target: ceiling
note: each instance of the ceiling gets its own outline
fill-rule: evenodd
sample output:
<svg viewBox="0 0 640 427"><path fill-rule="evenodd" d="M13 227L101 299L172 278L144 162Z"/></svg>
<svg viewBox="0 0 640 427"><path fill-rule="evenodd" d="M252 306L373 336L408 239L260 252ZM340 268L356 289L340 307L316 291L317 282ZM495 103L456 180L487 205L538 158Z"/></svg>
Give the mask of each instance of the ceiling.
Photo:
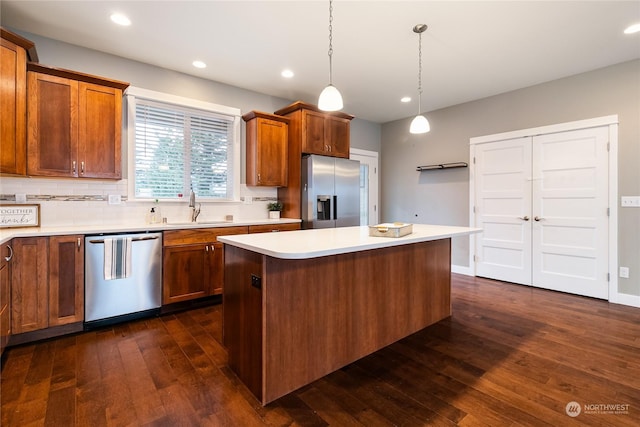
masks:
<svg viewBox="0 0 640 427"><path fill-rule="evenodd" d="M357 1L335 0L333 7L333 82L344 97L344 111L366 120L382 123L414 115L417 111L418 37L412 30L414 25L424 23L429 27L422 37L423 55L422 111L429 111L489 96L630 60L640 58L640 33L625 35L622 31L629 25L640 22L640 1ZM289 100L317 103L317 97L329 80L328 50L329 1L29 1L1 0L0 13L3 26L32 33ZM108 17L115 11L127 14L133 23L128 27L115 26ZM288 80L279 75L284 68L292 69L296 75ZM190 64L196 59L207 62L207 69L196 69ZM412 96L413 100L406 104L399 102L402 96Z"/></svg>

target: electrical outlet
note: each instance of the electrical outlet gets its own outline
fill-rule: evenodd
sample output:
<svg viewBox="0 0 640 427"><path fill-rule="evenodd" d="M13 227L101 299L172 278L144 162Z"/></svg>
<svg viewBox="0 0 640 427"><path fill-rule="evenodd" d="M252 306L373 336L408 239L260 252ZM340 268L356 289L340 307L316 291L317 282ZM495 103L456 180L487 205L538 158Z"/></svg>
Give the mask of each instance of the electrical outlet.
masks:
<svg viewBox="0 0 640 427"><path fill-rule="evenodd" d="M621 197L621 206L624 207L640 207L640 196L625 196Z"/></svg>
<svg viewBox="0 0 640 427"><path fill-rule="evenodd" d="M116 205L121 204L121 196L119 195L108 195L108 204L111 205Z"/></svg>
<svg viewBox="0 0 640 427"><path fill-rule="evenodd" d="M18 203L23 204L27 202L27 199L26 194L15 194L15 199L16 203Z"/></svg>
<svg viewBox="0 0 640 427"><path fill-rule="evenodd" d="M244 196L244 204L251 204L253 203L253 199L252 196Z"/></svg>
<svg viewBox="0 0 640 427"><path fill-rule="evenodd" d="M629 278L629 268L627 267L619 267L619 277L624 278Z"/></svg>

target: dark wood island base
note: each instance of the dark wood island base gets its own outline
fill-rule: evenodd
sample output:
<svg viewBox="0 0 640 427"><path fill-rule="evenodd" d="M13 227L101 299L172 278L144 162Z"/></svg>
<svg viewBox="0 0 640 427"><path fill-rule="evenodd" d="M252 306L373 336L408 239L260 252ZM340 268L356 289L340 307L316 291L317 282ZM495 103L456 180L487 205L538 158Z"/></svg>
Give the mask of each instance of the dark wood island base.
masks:
<svg viewBox="0 0 640 427"><path fill-rule="evenodd" d="M225 281L223 298L223 341L228 350L229 366L264 405L342 367L451 315L450 278L451 238L416 243L306 259L281 259L231 245L225 244Z"/></svg>

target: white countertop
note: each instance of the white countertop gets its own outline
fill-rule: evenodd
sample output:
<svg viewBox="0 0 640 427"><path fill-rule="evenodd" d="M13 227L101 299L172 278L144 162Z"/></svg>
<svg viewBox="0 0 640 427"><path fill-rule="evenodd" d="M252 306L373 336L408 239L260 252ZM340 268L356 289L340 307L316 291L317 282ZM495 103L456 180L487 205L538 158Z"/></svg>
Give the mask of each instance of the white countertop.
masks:
<svg viewBox="0 0 640 427"><path fill-rule="evenodd" d="M187 222L181 223L169 223L147 224L134 223L130 224L94 225L76 225L45 227L35 227L13 228L0 229L0 244L4 243L16 237L30 237L78 234L86 235L108 233L122 233L151 231L178 230L182 229L199 228L227 227L272 224L298 223L302 220L296 219L281 218L277 220L267 219L223 221L211 221L191 223Z"/></svg>
<svg viewBox="0 0 640 427"><path fill-rule="evenodd" d="M479 228L418 224L413 224L413 233L399 238L387 237L371 237L367 226L332 228L292 231L284 233L264 233L245 235L222 236L217 238L221 242L265 255L283 259L304 259L389 247L472 234L483 231Z"/></svg>

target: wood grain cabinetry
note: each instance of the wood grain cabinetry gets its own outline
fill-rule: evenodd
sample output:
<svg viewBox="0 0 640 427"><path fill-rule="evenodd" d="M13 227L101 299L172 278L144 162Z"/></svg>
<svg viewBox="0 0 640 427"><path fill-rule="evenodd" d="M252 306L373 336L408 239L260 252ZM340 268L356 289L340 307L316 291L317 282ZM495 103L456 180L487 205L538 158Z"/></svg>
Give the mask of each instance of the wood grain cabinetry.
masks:
<svg viewBox="0 0 640 427"><path fill-rule="evenodd" d="M27 129L26 122L27 112L26 108L27 96L26 73L27 59L37 59L34 43L6 30L1 28L0 51L0 132L0 174L26 175L26 141Z"/></svg>
<svg viewBox="0 0 640 427"><path fill-rule="evenodd" d="M37 176L120 179L122 166L121 161L122 92L129 84L64 70L50 68L29 62L27 76L28 101L27 174Z"/></svg>
<svg viewBox="0 0 640 427"><path fill-rule="evenodd" d="M13 254L11 276L12 334L20 334L72 323L79 323L84 321L84 259L83 236L76 235L46 237L18 238L12 240Z"/></svg>
<svg viewBox="0 0 640 427"><path fill-rule="evenodd" d="M12 334L18 334L42 329L48 327L48 237L32 237L30 238L17 238L12 240L13 254L11 277L11 308Z"/></svg>
<svg viewBox="0 0 640 427"><path fill-rule="evenodd" d="M205 229L195 229L168 231L163 232L163 305L186 301L222 293L224 280L224 249L222 243L217 242L217 237L223 235L244 234L248 233L248 228L243 226L236 227L225 227Z"/></svg>
<svg viewBox="0 0 640 427"><path fill-rule="evenodd" d="M256 233L273 232L288 231L301 230L301 223L285 223L283 224L267 224L249 225L249 233Z"/></svg>
<svg viewBox="0 0 640 427"><path fill-rule="evenodd" d="M323 112L315 106L298 101L286 107L275 112L275 114L289 118L288 177L288 186L278 188L278 199L282 201L284 205L282 216L292 218L301 218L301 162L302 154L317 154L336 157L348 158L350 146L350 122L354 116L339 112Z"/></svg>
<svg viewBox="0 0 640 427"><path fill-rule="evenodd" d="M275 112L276 115L288 117L291 124L295 123L295 127L290 132L289 140L291 144L299 145L301 153L325 155L335 157L348 158L350 145L350 122L354 116L339 112L325 112L320 110L315 106L298 101L282 109Z"/></svg>
<svg viewBox="0 0 640 427"><path fill-rule="evenodd" d="M6 346L11 333L11 294L10 287L11 273L10 271L13 252L9 242L4 244L0 245L0 355Z"/></svg>
<svg viewBox="0 0 640 427"><path fill-rule="evenodd" d="M66 236L53 236L49 238L49 319L48 323L49 327L84 321L84 239L82 235L68 235Z"/></svg>
<svg viewBox="0 0 640 427"><path fill-rule="evenodd" d="M288 176L287 166L288 150L288 118L256 111L252 111L242 116L246 123L246 184L252 186L272 186L276 187L287 186Z"/></svg>

